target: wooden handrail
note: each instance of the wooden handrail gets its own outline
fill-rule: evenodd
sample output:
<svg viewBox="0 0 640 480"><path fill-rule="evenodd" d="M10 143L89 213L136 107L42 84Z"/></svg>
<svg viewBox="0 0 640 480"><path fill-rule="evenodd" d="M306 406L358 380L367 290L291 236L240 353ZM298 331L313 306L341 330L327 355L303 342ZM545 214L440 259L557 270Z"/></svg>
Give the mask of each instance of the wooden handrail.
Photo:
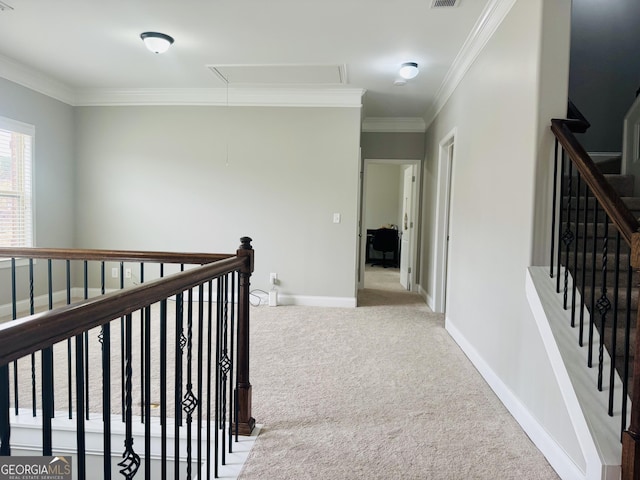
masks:
<svg viewBox="0 0 640 480"><path fill-rule="evenodd" d="M567 124L571 122L563 119L552 119L551 129L562 146L572 159L574 164L597 199L628 245L631 246L633 236L640 228L640 224L629 210L615 190L606 180L586 151L573 135Z"/></svg>
<svg viewBox="0 0 640 480"><path fill-rule="evenodd" d="M159 251L155 252L118 250L79 249L45 248L0 248L0 258L38 258L64 260L118 261L127 262L150 262L180 264L206 264L233 257L233 254L187 253L163 252Z"/></svg>
<svg viewBox="0 0 640 480"><path fill-rule="evenodd" d="M88 330L167 298L221 275L238 270L245 270L253 258L249 256L233 256L217 262L154 280L129 288L117 291L45 312L33 315L9 322L0 325L0 366L82 333Z"/></svg>

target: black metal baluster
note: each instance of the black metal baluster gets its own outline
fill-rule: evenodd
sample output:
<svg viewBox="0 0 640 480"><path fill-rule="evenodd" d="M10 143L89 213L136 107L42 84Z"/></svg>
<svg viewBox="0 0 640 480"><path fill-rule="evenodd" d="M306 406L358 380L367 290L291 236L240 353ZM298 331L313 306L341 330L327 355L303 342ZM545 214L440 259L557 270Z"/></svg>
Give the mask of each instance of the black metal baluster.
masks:
<svg viewBox="0 0 640 480"><path fill-rule="evenodd" d="M144 309L141 309L140 314L140 351L143 352L145 351L145 339L144 316ZM142 387L145 383L145 361L144 356L145 355L141 354L140 369L140 383ZM144 422L144 417L146 397L144 388L141 388L141 411L140 415L142 424ZM144 283L144 264L142 261L140 264L140 284Z"/></svg>
<svg viewBox="0 0 640 480"><path fill-rule="evenodd" d="M229 371L231 362L228 355L228 299L227 295L228 285L228 276L224 275L219 280L222 284L222 308L223 312L222 321L222 355L220 360L222 377L221 382L221 393L222 409L221 414L222 460L222 464L226 466L226 450L227 446L226 439L226 430L227 402L226 391Z"/></svg>
<svg viewBox="0 0 640 480"><path fill-rule="evenodd" d="M178 461L180 452L180 443L178 440L180 437L181 415L182 383L182 351L184 347L183 340L184 336L183 329L182 306L183 300L183 292L176 295L175 350L175 368L174 411L175 418L174 427L174 436L176 440L174 444L174 478L180 478L180 462Z"/></svg>
<svg viewBox="0 0 640 480"><path fill-rule="evenodd" d="M72 374L73 368L72 357L73 359L72 345L72 341L70 337L67 341L67 368L68 376L67 374L68 394L68 418L73 419L73 392L72 385L73 381ZM66 304L71 305L71 275L70 260L66 260Z"/></svg>
<svg viewBox="0 0 640 480"><path fill-rule="evenodd" d="M151 388L151 306L146 306L145 311L144 346L143 350L144 354L144 368L145 370L143 386L145 402L144 403L145 442L145 480L151 480L151 414L150 410Z"/></svg>
<svg viewBox="0 0 640 480"><path fill-rule="evenodd" d="M12 318L14 321L17 317L17 301L16 278L16 259L11 257L11 277L12 299ZM18 373L18 364L17 360L13 362L14 393L14 407L15 415L19 415L19 402Z"/></svg>
<svg viewBox="0 0 640 480"><path fill-rule="evenodd" d="M10 402L9 379L9 370L8 365L2 365L0 368L0 456L11 456L10 439L11 426L10 423Z"/></svg>
<svg viewBox="0 0 640 480"><path fill-rule="evenodd" d="M88 421L90 416L89 387L89 332L85 330L84 337L84 358L85 366L84 371L86 388L85 389L85 417ZM89 294L88 263L85 259L83 268L84 270L84 299L88 299ZM102 294L104 294L105 270L103 261L102 263L101 272ZM98 339L102 343L103 328L101 330Z"/></svg>
<svg viewBox="0 0 640 480"><path fill-rule="evenodd" d="M596 305L595 300L596 278L596 256L597 246L598 224L598 203L596 198L594 196L593 219L593 242L591 255L592 255L591 275L590 302L590 310L589 308L590 315L588 339L588 367L592 368L593 352L593 333L595 318L595 307Z"/></svg>
<svg viewBox="0 0 640 480"><path fill-rule="evenodd" d="M126 374L125 369L125 321L124 317L121 317L120 322L120 349L121 353L120 358L120 366L121 392L125 393L125 378ZM124 262L120 262L119 268L120 270L120 290L124 289ZM124 393L121 397L121 402L122 422L126 422L125 414L126 410L125 399Z"/></svg>
<svg viewBox="0 0 640 480"><path fill-rule="evenodd" d="M206 395L207 399L206 422L206 440L207 450L211 453L211 446L212 430L211 426L212 420L211 416L212 382L212 348L213 324L212 307L213 301L211 280L208 283L208 300L209 298L207 313L207 350L208 354L207 369L207 390ZM211 479L211 454L207 455L206 464L207 480ZM217 463L214 457L214 477L217 478Z"/></svg>
<svg viewBox="0 0 640 480"><path fill-rule="evenodd" d="M609 397L608 412L609 416L613 416L614 388L614 384L616 368L617 330L618 326L619 285L619 266L620 260L621 238L620 232L616 230L614 281L614 289L613 298L614 302L613 307L612 332L611 347L611 362L609 376Z"/></svg>
<svg viewBox="0 0 640 480"><path fill-rule="evenodd" d="M85 407L85 401L84 365L83 335L81 334L76 336L76 351L75 355L76 365L76 401L77 405L76 424L77 458L77 470L78 478L82 479L86 478L86 460L85 429L85 419L84 415ZM105 453L105 458L110 456ZM85 388L88 389L88 384Z"/></svg>
<svg viewBox="0 0 640 480"><path fill-rule="evenodd" d="M584 207L583 218L583 243L582 247L581 284L582 305L580 309L579 332L579 344L582 348L584 344L583 337L584 339L584 320L585 308L587 301L585 293L586 279L586 263L587 255L588 233L588 218L589 188L585 183Z"/></svg>
<svg viewBox="0 0 640 480"><path fill-rule="evenodd" d="M566 209L566 228L562 237L562 241L565 246L565 268L564 275L563 298L563 306L565 310L567 309L568 293L569 264L570 260L570 247L575 237L571 229L571 214L572 206L573 184L573 164L570 160L568 163L568 182L566 196L567 194ZM564 150L563 152L563 164L564 162Z"/></svg>
<svg viewBox="0 0 640 480"><path fill-rule="evenodd" d="M233 412L230 412L229 429L229 438L230 454L232 451L232 439L233 435L232 426L236 420L235 414L236 414L234 395L234 390L233 386L235 385L234 369L235 361L235 315L236 303L235 299L236 279L236 274L234 271L231 275L231 315L230 322L231 320L230 329L230 357L231 361L230 368L230 373L229 402L230 408L233 408Z"/></svg>
<svg viewBox="0 0 640 480"><path fill-rule="evenodd" d="M167 476L167 404L167 372L166 368L167 362L167 300L165 299L160 302L160 412L161 434L161 479L166 480Z"/></svg>
<svg viewBox="0 0 640 480"><path fill-rule="evenodd" d="M100 340L102 347L102 368L103 372L102 379L102 387L103 393L102 400L103 406L103 423L104 427L103 434L103 447L104 457L103 464L104 480L111 479L111 392L110 383L111 379L110 336L110 323L107 323L102 326Z"/></svg>
<svg viewBox="0 0 640 480"><path fill-rule="evenodd" d="M602 391L604 353L604 341L606 317L611 307L611 303L608 298L608 293L606 284L608 263L608 217L605 213L604 224L604 240L602 250L601 289L601 295L596 306L600 315L600 330L598 352L598 390Z"/></svg>
<svg viewBox="0 0 640 480"><path fill-rule="evenodd" d="M85 300L88 299L88 261L85 260L83 263L83 295Z"/></svg>
<svg viewBox="0 0 640 480"><path fill-rule="evenodd" d="M197 458L198 478L201 478L202 474L202 423L203 409L202 405L203 385L203 329L204 324L203 320L204 312L203 308L204 304L204 295L203 286L201 283L198 287L198 354L197 365L197 397L199 400L198 406L197 433Z"/></svg>
<svg viewBox="0 0 640 480"><path fill-rule="evenodd" d="M35 355L33 352L31 355L31 359L32 401L32 416L36 418L36 362ZM29 292L30 306L30 313L32 316L35 312L34 303L34 277L33 260L31 257L29 260L29 286L30 294Z"/></svg>
<svg viewBox="0 0 640 480"><path fill-rule="evenodd" d="M187 432L186 446L187 452L187 466L186 479L191 480L192 476L192 424L192 414L198 404L198 400L193 393L192 376L193 331L192 290L190 289L188 295L187 318L187 375L186 392L182 402L183 408L186 414Z"/></svg>
<svg viewBox="0 0 640 480"><path fill-rule="evenodd" d="M577 172L577 189L575 207L575 236L573 244L573 257L572 288L571 311L571 327L574 328L575 326L576 304L577 288L578 279L577 275L578 269L578 244L579 246L578 237L579 239L578 232L579 225L578 225L580 210L581 178L579 172Z"/></svg>
<svg viewBox="0 0 640 480"><path fill-rule="evenodd" d="M50 413L53 419L55 415L55 394L53 386L55 383L53 363L53 352L52 347L47 354L49 358L46 360L51 362L50 369L51 379L50 377L51 387L50 391L51 399L51 406ZM52 266L52 259L48 259L47 262L48 293L48 309L51 310L53 309L53 289Z"/></svg>
<svg viewBox="0 0 640 480"><path fill-rule="evenodd" d="M558 162L559 142L557 138L555 140L554 163L553 191L552 208L551 238L550 263L550 277L553 278L554 274L553 266L555 261L555 246L556 232L555 228L556 220L556 212L558 208L557 198L558 184L557 180L558 174Z"/></svg>
<svg viewBox="0 0 640 480"><path fill-rule="evenodd" d="M563 233L563 197L565 193L565 172L566 168L565 163L565 153L563 148L561 154L561 167L560 171L561 175L560 182L560 197L558 209L558 242L557 265L557 272L558 272L556 284L556 289L557 293L560 293L561 265L562 250L560 244Z"/></svg>
<svg viewBox="0 0 640 480"><path fill-rule="evenodd" d="M123 341L125 345L124 351L125 357L125 388L122 392L125 399L125 438L124 443L125 449L122 456L123 460L117 464L123 468L119 471L127 480L131 480L136 474L141 462L138 454L134 451L133 447L134 441L132 431L133 420L132 415L132 336L132 314L127 314L124 321L125 325L125 331Z"/></svg>
<svg viewBox="0 0 640 480"><path fill-rule="evenodd" d="M52 456L52 429L51 420L53 416L53 355L51 346L41 350L41 355L42 409L42 437L43 441L42 456Z"/></svg>
<svg viewBox="0 0 640 480"><path fill-rule="evenodd" d="M220 422L220 390L221 366L220 362L221 348L221 283L219 277L216 281L216 316L215 323L216 327L215 372L215 390L214 413L214 423L216 431L214 438L214 461L215 477L217 478L219 474L219 445L220 441L217 432Z"/></svg>

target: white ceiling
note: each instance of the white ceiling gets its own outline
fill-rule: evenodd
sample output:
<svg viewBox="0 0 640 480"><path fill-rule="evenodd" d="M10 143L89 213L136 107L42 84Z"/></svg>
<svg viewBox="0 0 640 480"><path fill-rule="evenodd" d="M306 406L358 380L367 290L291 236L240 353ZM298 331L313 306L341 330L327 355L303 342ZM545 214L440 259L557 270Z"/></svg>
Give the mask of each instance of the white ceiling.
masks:
<svg viewBox="0 0 640 480"><path fill-rule="evenodd" d="M224 73L234 89L258 87L357 91L363 89L363 117L423 117L451 77L460 53L477 35L500 0L458 0L458 6L432 8L432 0L84 0L1 0L10 7L0 11L0 76L42 90L65 92L55 96L74 104L84 104L79 98L98 98L105 92L126 92L130 95L154 90L185 92L225 91L226 86L212 68ZM158 31L173 36L176 42L167 53L157 55L147 51L138 35L145 31ZM407 61L418 62L421 74L403 86L394 86L400 64Z"/></svg>

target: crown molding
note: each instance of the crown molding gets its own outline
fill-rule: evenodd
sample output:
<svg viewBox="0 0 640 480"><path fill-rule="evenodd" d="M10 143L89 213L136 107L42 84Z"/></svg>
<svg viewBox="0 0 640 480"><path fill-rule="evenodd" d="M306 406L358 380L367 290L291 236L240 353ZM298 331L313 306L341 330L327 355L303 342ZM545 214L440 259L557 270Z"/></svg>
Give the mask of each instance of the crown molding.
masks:
<svg viewBox="0 0 640 480"><path fill-rule="evenodd" d="M83 89L77 91L75 106L114 106L137 105L191 105L301 107L361 107L364 89L298 88L248 88L224 88L178 88L156 89Z"/></svg>
<svg viewBox="0 0 640 480"><path fill-rule="evenodd" d="M420 117L365 117L362 123L362 132L371 133L424 133L426 130L426 125L424 119Z"/></svg>
<svg viewBox="0 0 640 480"><path fill-rule="evenodd" d="M74 91L71 87L48 76L37 70L20 63L6 56L0 55L0 77L4 78L10 81L70 105L74 105L75 96Z"/></svg>
<svg viewBox="0 0 640 480"><path fill-rule="evenodd" d="M516 0L490 0L476 24L463 45L451 66L434 98L433 102L426 112L424 118L427 128L431 124L448 100L497 29L516 2Z"/></svg>

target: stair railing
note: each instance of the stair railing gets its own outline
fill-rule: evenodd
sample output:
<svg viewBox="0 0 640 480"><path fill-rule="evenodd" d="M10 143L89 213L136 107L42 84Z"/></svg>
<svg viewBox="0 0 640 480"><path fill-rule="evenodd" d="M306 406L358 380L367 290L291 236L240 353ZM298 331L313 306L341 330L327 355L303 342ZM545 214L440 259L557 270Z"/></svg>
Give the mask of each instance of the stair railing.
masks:
<svg viewBox="0 0 640 480"><path fill-rule="evenodd" d="M243 237L236 254L192 254L95 250L23 249L0 248L0 257L11 262L11 319L0 324L0 455L11 455L11 421L24 412L19 404L18 377L26 365L33 384L31 406L41 425L41 454L48 456L60 451L51 432L55 416L74 419L76 464L72 465L79 479L94 478L98 472L87 470L87 425L99 418L101 425L103 478L112 478L112 425L123 424L124 440L120 473L127 479L134 478L142 466L145 478L166 478L170 467L174 478L215 478L232 449L233 436L250 434L255 424L251 411L251 385L249 379L249 281L255 262L250 238ZM124 262L140 262L140 284L106 293L105 263L120 262L120 279L124 273ZM35 314L35 259L46 263L48 310ZM18 293L20 286L16 266L21 259L28 261L28 317L18 318ZM64 266L66 305L54 309L53 261ZM99 266L100 295L89 299L90 261L96 261ZM89 385L101 391L102 404L89 406ZM80 285L76 289L84 292L84 300L72 300L73 284L78 281L76 270L80 270ZM145 282L143 276L151 273L150 262L159 268L159 277ZM88 334L97 334L91 344L95 350L91 366L88 354ZM68 385L61 379L54 385L54 371L68 373ZM176 273L165 275L165 264L175 264ZM134 436L143 443L142 451L134 449ZM151 464L154 457L160 457L160 472ZM54 348L61 365L54 369ZM36 370L43 380L36 390ZM139 414L134 413L134 405L141 405ZM158 399L152 399L152 382ZM67 404L60 390L69 395ZM119 420L111 414L119 410ZM112 397L122 401L111 403Z"/></svg>
<svg viewBox="0 0 640 480"><path fill-rule="evenodd" d="M550 127L556 138L551 250L551 277L555 277L557 292L563 294L564 308L571 309L571 326L579 328L578 341L581 348L586 342L588 349L587 366L598 368L597 387L601 392L606 387L609 393L608 414L612 417L615 403L620 401L622 444L623 448L622 479L640 478L640 336L631 334L640 324L640 317L631 313L638 306L633 304L633 297L637 298L638 285L633 280L634 271L640 270L640 224L573 134L574 131L584 131L577 120L553 119ZM622 382L622 398L616 400L614 385L618 374ZM612 359L609 368L605 368L604 353L606 347ZM630 420L628 424L628 393L632 394Z"/></svg>

